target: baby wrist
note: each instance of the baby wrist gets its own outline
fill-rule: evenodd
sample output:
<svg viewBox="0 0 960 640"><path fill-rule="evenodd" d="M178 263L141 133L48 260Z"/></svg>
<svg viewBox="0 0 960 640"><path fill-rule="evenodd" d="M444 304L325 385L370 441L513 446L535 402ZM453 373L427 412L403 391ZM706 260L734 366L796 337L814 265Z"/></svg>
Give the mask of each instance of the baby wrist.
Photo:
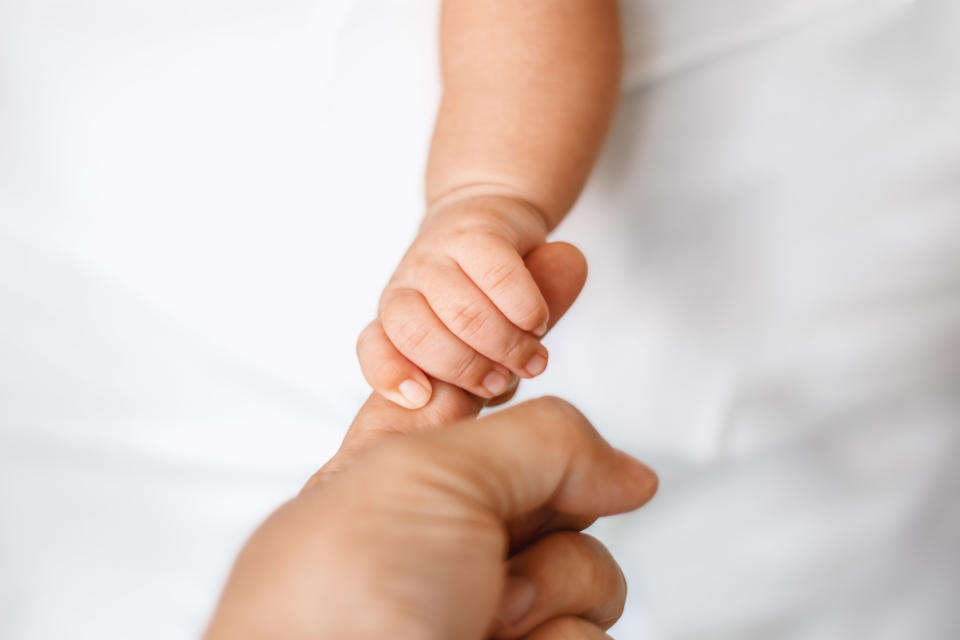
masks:
<svg viewBox="0 0 960 640"><path fill-rule="evenodd" d="M424 227L432 221L441 218L455 218L466 224L492 222L506 226L523 237L537 236L545 239L550 227L545 216L536 205L518 195L485 185L467 185L447 192L429 202L424 219Z"/></svg>

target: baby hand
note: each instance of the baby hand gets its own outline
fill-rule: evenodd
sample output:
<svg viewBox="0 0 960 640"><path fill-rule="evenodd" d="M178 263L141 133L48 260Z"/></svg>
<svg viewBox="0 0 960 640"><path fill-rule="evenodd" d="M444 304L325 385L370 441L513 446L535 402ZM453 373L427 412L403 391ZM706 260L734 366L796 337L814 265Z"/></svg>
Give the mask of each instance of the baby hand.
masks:
<svg viewBox="0 0 960 640"><path fill-rule="evenodd" d="M426 217L419 232L382 294L377 320L366 328L358 340L358 355L365 379L382 395L406 408L419 408L429 401L432 391L428 375L485 398L500 396L513 385L512 374L526 379L539 375L547 366L548 354L537 338L546 332L549 315L547 304L523 260L525 254L545 241L547 229L542 217L530 206L508 197L486 196L467 199L443 206Z"/></svg>

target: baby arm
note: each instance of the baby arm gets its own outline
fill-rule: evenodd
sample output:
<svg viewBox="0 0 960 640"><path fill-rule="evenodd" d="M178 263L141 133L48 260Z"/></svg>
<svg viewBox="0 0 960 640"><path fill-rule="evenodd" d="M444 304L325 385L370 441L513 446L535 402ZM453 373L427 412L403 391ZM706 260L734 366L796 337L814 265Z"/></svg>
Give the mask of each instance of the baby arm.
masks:
<svg viewBox="0 0 960 640"><path fill-rule="evenodd" d="M436 120L427 169L427 210L420 231L382 294L378 317L359 337L358 353L365 378L378 392L402 406L418 408L430 400L430 376L456 385L480 397L492 398L508 390L511 373L523 378L539 375L547 365L547 351L539 342L549 318L546 305L522 257L543 242L576 200L595 161L616 105L620 79L620 36L616 0L444 0L441 16L441 61L444 92Z"/></svg>

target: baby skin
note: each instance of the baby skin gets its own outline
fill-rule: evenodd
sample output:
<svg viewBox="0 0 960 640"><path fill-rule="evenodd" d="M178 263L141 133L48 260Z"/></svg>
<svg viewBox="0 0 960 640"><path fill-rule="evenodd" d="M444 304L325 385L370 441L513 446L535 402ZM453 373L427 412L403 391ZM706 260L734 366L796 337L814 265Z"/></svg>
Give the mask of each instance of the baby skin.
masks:
<svg viewBox="0 0 960 640"><path fill-rule="evenodd" d="M482 398L493 399L510 391L518 379L536 377L546 369L550 355L540 341L550 321L546 302L524 262L524 255L544 242L578 197L597 157L617 103L621 69L620 34L616 0L443 0L440 24L440 56L444 91L436 120L426 173L426 213L418 233L383 292L376 319L360 334L357 351L364 377L378 393L406 408L417 409L430 402L433 378L450 383Z"/></svg>

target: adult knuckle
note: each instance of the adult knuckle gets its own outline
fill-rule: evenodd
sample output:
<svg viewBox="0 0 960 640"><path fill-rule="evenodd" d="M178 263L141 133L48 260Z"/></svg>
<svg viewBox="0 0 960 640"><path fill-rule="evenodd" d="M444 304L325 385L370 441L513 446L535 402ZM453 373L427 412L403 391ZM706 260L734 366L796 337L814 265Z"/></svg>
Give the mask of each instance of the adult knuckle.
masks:
<svg viewBox="0 0 960 640"><path fill-rule="evenodd" d="M536 410L544 415L547 419L565 429L580 429L589 424L584 415L570 402L557 396L547 395L532 401Z"/></svg>
<svg viewBox="0 0 960 640"><path fill-rule="evenodd" d="M533 417L529 422L531 428L541 432L559 454L567 456L573 456L584 450L591 444L590 439L595 431L589 422L579 410L567 401L555 396L547 396L531 401L530 409Z"/></svg>
<svg viewBox="0 0 960 640"><path fill-rule="evenodd" d="M584 553L590 559L583 559L590 564L588 584L592 592L601 596L593 607L593 616L597 623L605 628L613 625L622 615L625 606L626 596L626 583L625 578L619 566L608 549L597 539L587 534L579 534L581 543Z"/></svg>
<svg viewBox="0 0 960 640"><path fill-rule="evenodd" d="M575 569L583 580L582 584L592 588L596 583L596 576L592 573L595 562L595 555L592 548L583 538L584 534L574 531L560 531L552 534L550 543L554 548L553 553L559 556L567 558L567 564Z"/></svg>
<svg viewBox="0 0 960 640"><path fill-rule="evenodd" d="M597 588L603 586L605 581L602 567L598 561L596 550L581 534L573 532L567 532L561 538L565 553L571 557L573 565L580 572L582 583L586 593L593 594L597 592Z"/></svg>

